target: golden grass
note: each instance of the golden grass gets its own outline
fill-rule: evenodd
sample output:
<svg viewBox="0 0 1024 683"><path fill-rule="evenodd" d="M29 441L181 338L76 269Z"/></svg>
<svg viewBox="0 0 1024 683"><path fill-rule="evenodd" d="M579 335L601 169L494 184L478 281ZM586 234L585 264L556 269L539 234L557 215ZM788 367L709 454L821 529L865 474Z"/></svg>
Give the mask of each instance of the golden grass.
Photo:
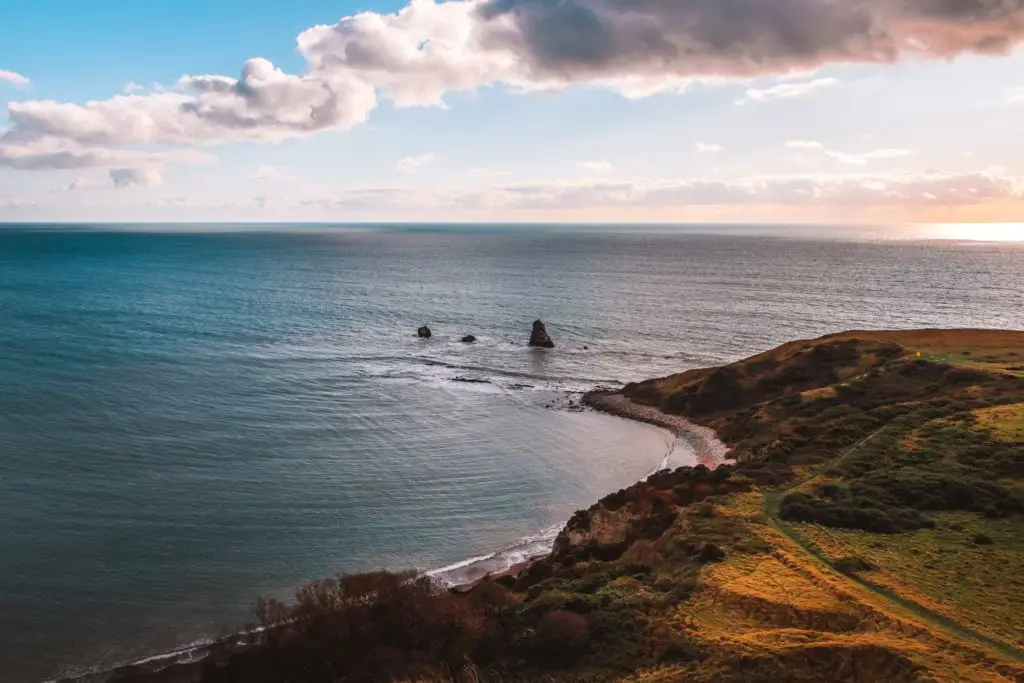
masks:
<svg viewBox="0 0 1024 683"><path fill-rule="evenodd" d="M829 386L805 391L800 394L805 401L809 401L818 399L835 397L838 393L836 388L833 386Z"/></svg>
<svg viewBox="0 0 1024 683"><path fill-rule="evenodd" d="M917 330L870 330L842 332L815 339L796 340L735 363L732 367L740 368L767 360L783 362L801 352L820 344L856 340L865 342L892 343L905 347L908 355L918 354L931 360L957 365L966 365L1024 376L1024 331L979 329L950 329L944 330L921 329ZM702 380L714 369L695 369L657 380L654 386L663 395L670 395ZM873 365L874 358L866 353L862 364L866 367ZM851 377L860 373L854 368Z"/></svg>
<svg viewBox="0 0 1024 683"><path fill-rule="evenodd" d="M1010 405L1000 406L974 411L978 426L984 428L992 430L993 438L1010 442L1019 442L1024 441L1024 402Z"/></svg>
<svg viewBox="0 0 1024 683"><path fill-rule="evenodd" d="M796 532L813 543L831 559L854 556L866 559L879 569L862 574L871 582L890 589L902 596L977 631L1017 647L1024 647L1024 576L1020 570L1024 565L1024 522L1018 518L990 520L968 513L943 513L933 515L937 522L936 528L889 536L856 531L824 528L808 524L792 525ZM993 545L978 545L973 542L975 535L984 533L993 540Z"/></svg>
<svg viewBox="0 0 1024 683"><path fill-rule="evenodd" d="M751 520L749 531L764 538L774 547L770 555L729 557L722 563L706 568L699 591L668 620L674 628L699 641L711 654L708 660L685 668L671 667L638 675L635 679L653 683L675 681L744 681L734 664L737 660L769 662L785 667L790 680L842 680L847 681L918 680L913 667L919 667L923 680L1004 682L1022 680L1024 668L970 643L962 643L821 563L772 526L754 521L756 516L748 514L759 494L736 496L721 510L728 515L729 508ZM814 678L815 672L833 665L838 667L824 678ZM832 547L848 555L850 544Z"/></svg>

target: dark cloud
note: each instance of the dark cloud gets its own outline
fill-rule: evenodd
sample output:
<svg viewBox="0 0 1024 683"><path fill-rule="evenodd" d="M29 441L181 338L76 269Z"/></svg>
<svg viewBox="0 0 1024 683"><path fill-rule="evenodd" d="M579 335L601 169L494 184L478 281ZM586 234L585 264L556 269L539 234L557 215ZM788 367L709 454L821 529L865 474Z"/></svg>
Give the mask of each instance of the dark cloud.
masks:
<svg viewBox="0 0 1024 683"><path fill-rule="evenodd" d="M837 62L865 62L892 61L906 51L942 56L968 51L1004 51L1021 39L1024 28L1024 0L484 0L479 9L480 18L492 26L485 44L495 48L514 49L537 73L568 74L633 71L647 68L684 76L756 75Z"/></svg>

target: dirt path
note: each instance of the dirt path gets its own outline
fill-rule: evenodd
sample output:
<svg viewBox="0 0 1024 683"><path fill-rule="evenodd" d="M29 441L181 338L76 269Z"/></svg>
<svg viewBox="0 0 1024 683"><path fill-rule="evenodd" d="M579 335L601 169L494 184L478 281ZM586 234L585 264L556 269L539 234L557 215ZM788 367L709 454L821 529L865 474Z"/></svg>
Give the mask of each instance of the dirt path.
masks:
<svg viewBox="0 0 1024 683"><path fill-rule="evenodd" d="M772 527L794 542L806 554L842 580L855 583L894 605L954 637L990 648L1018 662L1024 662L1024 651L971 629L956 621L908 599L885 587L876 584L858 574L848 574L837 571L829 560L811 543L803 538L779 517L781 499L788 491L815 480L811 478L783 489L762 490L764 513ZM883 431L882 427L852 446L839 456L835 462L841 462Z"/></svg>

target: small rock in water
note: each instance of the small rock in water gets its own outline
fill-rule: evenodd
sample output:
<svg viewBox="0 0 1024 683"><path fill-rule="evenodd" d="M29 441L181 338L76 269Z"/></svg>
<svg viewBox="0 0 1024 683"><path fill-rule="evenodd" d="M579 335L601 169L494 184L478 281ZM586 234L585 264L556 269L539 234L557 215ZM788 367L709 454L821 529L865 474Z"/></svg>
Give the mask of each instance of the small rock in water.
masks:
<svg viewBox="0 0 1024 683"><path fill-rule="evenodd" d="M417 333L420 338L432 338L432 332L428 326L424 325L417 330Z"/></svg>
<svg viewBox="0 0 1024 683"><path fill-rule="evenodd" d="M554 344L547 333L545 325L540 319L533 323L533 327L529 343L530 347L550 348L554 348Z"/></svg>
<svg viewBox="0 0 1024 683"><path fill-rule="evenodd" d="M468 336L463 337L461 341L464 343L474 343L478 340L475 336L471 335L466 335Z"/></svg>
<svg viewBox="0 0 1024 683"><path fill-rule="evenodd" d="M491 384L490 380L483 379L471 378L460 376L455 378L451 381L470 384Z"/></svg>

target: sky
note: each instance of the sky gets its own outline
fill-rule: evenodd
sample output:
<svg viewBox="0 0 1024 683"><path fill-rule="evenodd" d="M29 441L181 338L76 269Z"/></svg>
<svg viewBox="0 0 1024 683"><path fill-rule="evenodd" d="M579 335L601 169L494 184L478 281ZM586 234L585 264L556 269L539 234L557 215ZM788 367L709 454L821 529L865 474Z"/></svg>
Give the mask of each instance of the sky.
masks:
<svg viewBox="0 0 1024 683"><path fill-rule="evenodd" d="M0 222L47 221L450 221L1000 223L1024 232L1024 0L289 0L32 0L0 0Z"/></svg>

